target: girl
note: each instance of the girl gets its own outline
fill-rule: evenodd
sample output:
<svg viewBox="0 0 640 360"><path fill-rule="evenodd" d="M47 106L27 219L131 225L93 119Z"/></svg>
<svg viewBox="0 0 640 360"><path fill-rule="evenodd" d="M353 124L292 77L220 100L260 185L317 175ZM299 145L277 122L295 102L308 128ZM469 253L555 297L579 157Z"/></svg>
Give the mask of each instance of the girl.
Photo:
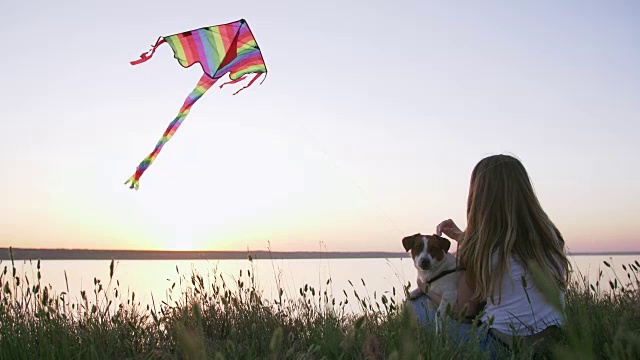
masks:
<svg viewBox="0 0 640 360"><path fill-rule="evenodd" d="M453 309L455 315L464 310L468 319L480 314L480 321L488 331L480 346L487 348L499 343L509 347L517 340L532 343L549 338L549 332L555 331L563 322L561 311L564 307L564 294L568 281L570 266L564 247L564 241L559 231L542 208L535 194L526 170L519 160L507 155L494 155L481 160L472 171L467 206L467 227L463 233L451 219L441 222L436 228L436 235L444 234L458 242L459 281L457 302ZM432 319L435 313L424 305L428 299L438 305L441 295L427 290L425 295L408 301L408 305L421 320ZM534 282L531 273L535 265L556 287L561 298L549 302ZM460 333L462 339L472 326L461 324ZM417 284L425 291L424 284ZM458 318L462 323L466 320Z"/></svg>

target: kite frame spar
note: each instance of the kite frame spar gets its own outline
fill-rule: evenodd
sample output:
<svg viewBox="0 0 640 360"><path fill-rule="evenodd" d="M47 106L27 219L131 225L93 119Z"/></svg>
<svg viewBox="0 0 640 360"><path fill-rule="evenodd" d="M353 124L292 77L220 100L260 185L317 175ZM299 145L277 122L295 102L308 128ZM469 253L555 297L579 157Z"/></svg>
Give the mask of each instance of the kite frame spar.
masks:
<svg viewBox="0 0 640 360"><path fill-rule="evenodd" d="M140 59L130 62L132 66L148 61L153 55L158 47L164 43L169 43L174 53L174 57L183 68L188 68L198 63L204 72L197 85L185 100L178 114L167 128L153 150L138 166L135 172L124 184L131 183L130 189L138 189L140 178L146 169L151 165L166 143L170 140L190 111L193 104L221 78L228 73L231 80L219 86L237 83L245 79L247 74L256 73L248 84L232 94L234 95L249 87L263 74L266 74L260 84L266 79L267 70L261 50L246 20L242 19L224 24L204 27L158 38L156 42L149 51L140 55ZM221 35L220 29L233 28L234 24L239 24L230 43L227 35L227 45ZM206 36L208 44L203 41L200 32L211 31L214 27L218 32L218 38ZM244 35L242 46L238 47L243 25L247 27ZM211 74L212 64L215 65L215 71ZM220 49L224 50L222 59L220 55ZM207 65L203 64L203 60L207 60ZM179 57L180 52L186 57Z"/></svg>

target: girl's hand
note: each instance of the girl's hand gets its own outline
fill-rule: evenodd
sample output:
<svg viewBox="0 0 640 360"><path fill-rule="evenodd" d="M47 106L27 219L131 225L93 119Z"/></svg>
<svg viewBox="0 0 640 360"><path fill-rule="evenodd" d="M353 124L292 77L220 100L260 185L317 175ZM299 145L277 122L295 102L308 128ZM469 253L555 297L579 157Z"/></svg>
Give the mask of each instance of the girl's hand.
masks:
<svg viewBox="0 0 640 360"><path fill-rule="evenodd" d="M461 241L463 237L463 231L459 229L459 227L455 224L453 220L447 219L438 224L436 228L436 235L440 236L444 233L448 237L457 241Z"/></svg>

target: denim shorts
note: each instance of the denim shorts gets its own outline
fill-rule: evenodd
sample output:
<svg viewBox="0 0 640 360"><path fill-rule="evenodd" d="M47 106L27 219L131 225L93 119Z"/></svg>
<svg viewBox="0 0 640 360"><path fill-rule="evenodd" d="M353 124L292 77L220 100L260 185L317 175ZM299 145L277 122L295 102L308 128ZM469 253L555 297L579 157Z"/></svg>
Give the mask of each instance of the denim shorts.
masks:
<svg viewBox="0 0 640 360"><path fill-rule="evenodd" d="M458 344L476 342L481 350L489 351L491 358L497 358L498 351L505 351L507 345L490 333L488 325L481 323L466 323L460 322L449 316L446 316L444 321L440 320L443 335L448 336L450 341ZM426 295L422 295L414 299L407 300L406 305L421 326L435 330L435 324L437 309L433 303L429 304L430 302Z"/></svg>

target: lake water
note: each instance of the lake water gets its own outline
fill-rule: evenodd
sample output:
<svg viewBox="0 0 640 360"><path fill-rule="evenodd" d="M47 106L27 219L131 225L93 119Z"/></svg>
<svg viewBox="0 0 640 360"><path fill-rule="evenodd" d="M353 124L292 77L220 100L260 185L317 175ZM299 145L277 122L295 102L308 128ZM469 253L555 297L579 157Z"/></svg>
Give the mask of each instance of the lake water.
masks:
<svg viewBox="0 0 640 360"><path fill-rule="evenodd" d="M156 303L168 300L168 292L175 281L176 287L174 294L179 292L179 288L191 285L190 276L194 270L204 278L205 285L213 282L212 277L221 277L232 287L240 277L248 285L247 269L255 276L257 286L268 300L277 298L279 287L283 290L285 298L297 298L301 287L307 285L315 288L317 294L325 291L338 302L345 299L345 291L353 304L354 290L362 297L368 296L373 300L374 292L378 299L382 293L401 302L403 297L403 285L410 281L415 287L415 272L410 258L378 259L313 259L237 260L124 260L115 262L113 287L118 280L120 294L125 295L129 292L136 292L136 302L144 306L151 303L151 293ZM94 278L100 279L105 287L109 282L109 270L110 260L42 260L41 265L42 285L51 285L56 295L67 290L72 299L80 299L80 291L84 290L91 295L94 288ZM626 282L627 274L621 267L640 259L640 256L579 255L570 258L575 267L594 284L598 278L599 270L603 271L603 284L608 290L608 280L614 278L613 269L621 280ZM32 285L37 276L36 261L15 261L18 273L27 275ZM8 267L11 274L11 261L0 261L0 268ZM612 264L612 268L605 267L603 260ZM392 295L395 287L396 296Z"/></svg>

